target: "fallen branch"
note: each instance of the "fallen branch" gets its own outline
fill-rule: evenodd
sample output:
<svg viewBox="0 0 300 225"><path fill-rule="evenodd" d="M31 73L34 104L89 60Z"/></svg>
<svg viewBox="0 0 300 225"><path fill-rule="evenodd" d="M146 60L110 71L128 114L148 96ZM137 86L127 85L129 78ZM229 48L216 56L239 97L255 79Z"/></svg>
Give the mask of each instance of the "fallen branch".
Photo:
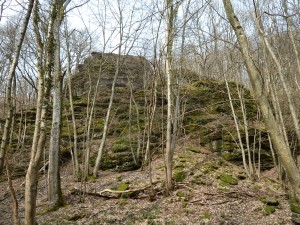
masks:
<svg viewBox="0 0 300 225"><path fill-rule="evenodd" d="M117 195L129 193L138 193L143 191L151 187L151 184L144 187L133 189L126 190L122 191L113 190L109 189L105 189L99 192L93 192L83 191L79 189L76 188L72 190L72 193L83 193L87 195L98 196L98 197L113 198L119 198L115 196L109 196L105 193L117 194ZM156 181L155 183L154 181L152 185L154 185L160 182L161 181Z"/></svg>

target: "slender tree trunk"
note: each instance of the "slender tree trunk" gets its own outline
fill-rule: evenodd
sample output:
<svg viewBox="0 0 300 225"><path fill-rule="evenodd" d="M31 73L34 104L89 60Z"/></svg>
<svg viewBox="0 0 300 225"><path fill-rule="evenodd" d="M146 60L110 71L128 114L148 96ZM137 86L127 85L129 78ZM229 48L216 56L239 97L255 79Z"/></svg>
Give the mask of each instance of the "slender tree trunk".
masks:
<svg viewBox="0 0 300 225"><path fill-rule="evenodd" d="M71 113L72 117L73 133L74 142L73 143L73 158L75 171L75 175L79 180L80 178L80 171L78 159L78 138L77 131L76 120L74 111L73 98L72 90L71 73L71 59L69 45L69 40L68 36L67 25L65 26L66 34L66 46L67 50L66 51L68 64L67 69L68 82L69 100Z"/></svg>
<svg viewBox="0 0 300 225"><path fill-rule="evenodd" d="M93 172L93 176L96 177L98 176L98 172L100 165L105 145L109 126L110 119L110 115L112 110L113 101L114 99L116 82L119 75L121 63L121 54L123 41L124 35L124 31L123 16L120 7L120 5L118 5L119 9L119 18L120 20L118 21L119 25L119 38L118 55L116 63L116 70L114 76L113 82L112 83L110 99L109 103L104 124L103 133L100 145L98 150L98 154L96 159L95 166Z"/></svg>
<svg viewBox="0 0 300 225"><path fill-rule="evenodd" d="M15 53L15 55L11 63L7 79L6 86L6 101L8 109L6 116L6 118L0 149L0 175L3 173L5 157L8 145L9 137L11 130L11 126L14 108L13 109L12 90L12 83L14 79L15 75L15 71L18 64L18 62L22 46L25 36L30 18L33 7L34 0L30 0L24 20L19 40L18 41Z"/></svg>
<svg viewBox="0 0 300 225"><path fill-rule="evenodd" d="M43 48L42 39L39 32L38 25L38 9L37 0L36 0L34 10L34 28L38 45L38 91L35 127L33 138L30 163L26 174L25 189L25 225L35 225L36 205L38 182L39 168L43 150L45 145L46 137L46 127L47 115L49 110L50 94L53 66L55 47L53 31L54 22L61 8L57 7L60 0L55 0L51 5L51 9L46 40L47 44L46 53L46 67L44 72L43 65Z"/></svg>
<svg viewBox="0 0 300 225"><path fill-rule="evenodd" d="M276 152L286 171L289 180L291 185L290 189L293 195L298 202L300 199L300 190L299 186L300 182L300 175L297 167L294 161L290 150L286 144L284 138L281 134L280 129L274 117L271 106L263 90L263 84L260 76L258 71L253 62L250 54L249 45L247 38L243 29L238 19L235 14L230 0L223 0L223 2L228 19L236 34L248 73L253 89L254 94L269 133Z"/></svg>
<svg viewBox="0 0 300 225"><path fill-rule="evenodd" d="M9 189L10 191L13 204L12 208L13 214L13 223L14 225L18 225L20 224L19 220L18 207L18 202L15 190L13 186L12 178L11 173L10 166L8 161L8 157L6 155L6 163L5 161L7 174Z"/></svg>
<svg viewBox="0 0 300 225"><path fill-rule="evenodd" d="M53 76L53 97L52 120L52 126L50 139L49 158L48 181L48 197L49 207L53 209L63 205L63 200L61 188L60 175L59 155L60 151L60 140L61 128L62 106L62 88L63 76L61 71L60 58L60 37L61 13L59 13L54 23L53 35L55 43L54 63Z"/></svg>
<svg viewBox="0 0 300 225"><path fill-rule="evenodd" d="M121 42L120 42L118 58L117 59L116 66L116 70L115 72L111 90L111 94L108 108L104 125L103 133L99 149L98 150L98 154L96 160L95 166L93 172L93 176L96 177L98 176L98 172L100 165L102 157L105 144L107 136L110 118L110 116L112 108L115 90L115 87L116 83L119 73L121 49Z"/></svg>
<svg viewBox="0 0 300 225"><path fill-rule="evenodd" d="M226 76L225 74L224 78L225 78L226 87L229 100L230 106L232 112L232 116L233 116L236 129L238 137L239 145L241 150L242 156L243 165L246 173L249 178L251 176L251 172L250 174L249 169L246 158L245 151L242 141L241 135L240 132L240 128L237 116L236 115L232 100L231 92L230 90ZM241 103L242 105L242 102Z"/></svg>
<svg viewBox="0 0 300 225"><path fill-rule="evenodd" d="M166 0L166 67L167 89L167 119L166 142L165 160L166 166L166 187L167 195L173 189L172 176L172 167L173 161L174 149L172 149L172 123L173 119L172 112L173 101L172 94L172 83L173 77L172 73L173 67L173 49L174 33L173 35L174 29L174 24L176 16L176 10L174 6L173 0Z"/></svg>

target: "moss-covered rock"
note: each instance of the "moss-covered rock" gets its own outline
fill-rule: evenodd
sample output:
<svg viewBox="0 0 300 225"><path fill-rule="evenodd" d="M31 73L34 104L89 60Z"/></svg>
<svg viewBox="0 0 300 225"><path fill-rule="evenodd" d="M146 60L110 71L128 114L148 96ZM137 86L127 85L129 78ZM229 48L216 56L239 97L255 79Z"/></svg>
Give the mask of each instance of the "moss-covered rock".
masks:
<svg viewBox="0 0 300 225"><path fill-rule="evenodd" d="M125 191L129 189L129 182L122 182L118 184L117 187L113 188L117 191ZM125 198L131 198L136 196L137 194L137 192L125 192L127 193L123 193L117 194L118 197Z"/></svg>
<svg viewBox="0 0 300 225"><path fill-rule="evenodd" d="M263 196L259 197L259 200L263 203L269 206L278 206L279 204L279 202L277 198L269 197L268 197Z"/></svg>
<svg viewBox="0 0 300 225"><path fill-rule="evenodd" d="M122 182L118 184L117 187L113 188L117 191L125 191L129 189L129 183L127 182ZM116 195L119 197L128 198L130 194L133 194L129 192L127 193L122 193Z"/></svg>
<svg viewBox="0 0 300 225"><path fill-rule="evenodd" d="M221 174L219 178L219 179L225 183L232 185L236 185L238 184L238 180L231 175L229 174Z"/></svg>
<svg viewBox="0 0 300 225"><path fill-rule="evenodd" d="M121 152L125 152L130 150L130 146L129 146L124 143L117 144L119 143L115 144L112 146L112 149L115 154L116 153Z"/></svg>
<svg viewBox="0 0 300 225"><path fill-rule="evenodd" d="M201 151L199 147L193 146L189 146L188 145L187 150L195 153L200 153Z"/></svg>

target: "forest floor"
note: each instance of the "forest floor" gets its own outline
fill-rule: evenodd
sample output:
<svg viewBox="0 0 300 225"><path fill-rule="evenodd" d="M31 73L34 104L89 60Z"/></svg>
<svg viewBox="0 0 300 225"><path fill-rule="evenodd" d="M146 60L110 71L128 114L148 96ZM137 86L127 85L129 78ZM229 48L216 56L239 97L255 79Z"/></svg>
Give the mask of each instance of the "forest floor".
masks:
<svg viewBox="0 0 300 225"><path fill-rule="evenodd" d="M83 189L82 183L76 181L72 175L72 163L64 164L61 173L62 188L66 204L67 205L55 211L47 212L46 176L40 176L37 206L37 224L158 224L176 224L180 225L187 224L222 224L243 225L260 224L264 225L285 224L292 224L288 200L284 190L276 178L275 170L265 171L261 174L261 178L255 180L247 178L242 168L226 161L219 156L201 147L190 148L186 146L187 140L182 139L179 144L174 157L174 177L177 181L174 190L169 196L165 196L163 185L164 175L164 164L161 156L156 156L152 163L152 176L156 195L152 196L149 188L145 188L150 184L149 177L149 166L145 167L143 171L139 170L126 172L106 171L100 171L98 179L86 182L85 189L88 194L81 196L78 190ZM0 183L0 224L7 225L11 224L11 200L6 181ZM22 221L24 217L24 177L13 180L19 202L19 213ZM99 197L91 194L106 189L113 190L125 184L125 189L137 191L121 196L117 194L103 191ZM189 147L193 144L188 140ZM140 191L137 189L145 189Z"/></svg>

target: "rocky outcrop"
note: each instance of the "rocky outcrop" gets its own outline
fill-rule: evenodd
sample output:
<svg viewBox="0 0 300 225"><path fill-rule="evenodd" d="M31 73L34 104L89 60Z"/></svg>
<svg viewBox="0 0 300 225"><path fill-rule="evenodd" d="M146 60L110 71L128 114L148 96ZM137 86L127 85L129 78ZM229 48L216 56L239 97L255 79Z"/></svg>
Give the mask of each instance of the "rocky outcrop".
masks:
<svg viewBox="0 0 300 225"><path fill-rule="evenodd" d="M142 88L146 79L151 75L152 71L152 67L149 61L143 57L139 56L124 55L118 56L118 54L108 53L92 52L90 56L84 60L83 64L78 65L77 71L73 79L73 86L76 86L75 93L77 95L81 95L85 93L90 87L94 88L97 83L98 78L99 80L99 87L104 88L109 88L111 87L116 69L118 57L120 61L120 67L117 81L116 82L116 87L125 87Z"/></svg>

